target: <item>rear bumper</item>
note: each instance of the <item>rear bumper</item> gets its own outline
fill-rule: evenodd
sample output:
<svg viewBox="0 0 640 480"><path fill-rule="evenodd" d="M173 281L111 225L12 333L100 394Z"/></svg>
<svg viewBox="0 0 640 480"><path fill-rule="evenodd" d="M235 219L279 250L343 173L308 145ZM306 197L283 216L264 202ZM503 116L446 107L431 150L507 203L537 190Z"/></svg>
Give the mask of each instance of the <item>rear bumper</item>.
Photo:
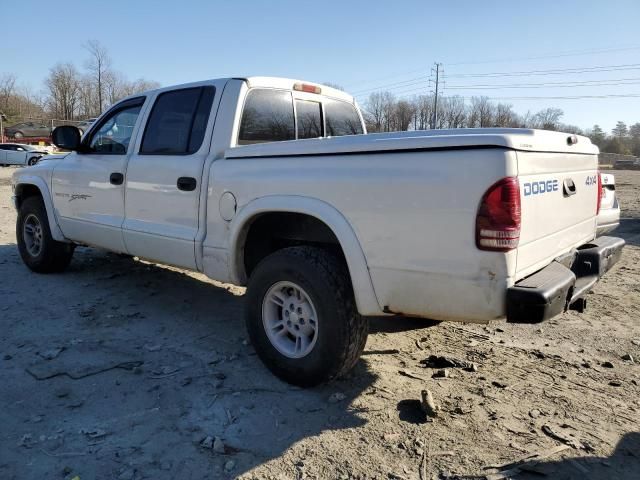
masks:
<svg viewBox="0 0 640 480"><path fill-rule="evenodd" d="M582 311L586 303L584 296L595 284L620 258L625 242L620 238L603 236L559 258L543 269L517 283L507 291L507 321L518 323L537 323L553 317L570 308Z"/></svg>
<svg viewBox="0 0 640 480"><path fill-rule="evenodd" d="M620 209L619 204L617 198L615 198L612 208L605 208L601 209L599 214L597 218L597 236L600 236L613 230L619 226L620 214Z"/></svg>

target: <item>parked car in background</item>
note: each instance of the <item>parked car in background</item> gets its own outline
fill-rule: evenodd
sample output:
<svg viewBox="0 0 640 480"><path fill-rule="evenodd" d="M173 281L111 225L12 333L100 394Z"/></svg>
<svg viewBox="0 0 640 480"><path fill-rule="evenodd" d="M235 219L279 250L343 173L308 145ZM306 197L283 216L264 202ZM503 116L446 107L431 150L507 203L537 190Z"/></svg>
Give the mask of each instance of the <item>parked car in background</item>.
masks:
<svg viewBox="0 0 640 480"><path fill-rule="evenodd" d="M51 133L51 128L43 123L37 122L22 122L5 128L4 132L6 136L18 139L26 137L49 137Z"/></svg>
<svg viewBox="0 0 640 480"><path fill-rule="evenodd" d="M48 154L48 152L40 147L11 143L0 144L0 165L4 166L9 165L25 165L30 166L34 165L39 161L41 157Z"/></svg>
<svg viewBox="0 0 640 480"><path fill-rule="evenodd" d="M613 230L618 227L620 219L620 208L615 189L615 175L600 173L601 183L601 196L600 200L601 204L599 213L597 219L597 236L603 235Z"/></svg>

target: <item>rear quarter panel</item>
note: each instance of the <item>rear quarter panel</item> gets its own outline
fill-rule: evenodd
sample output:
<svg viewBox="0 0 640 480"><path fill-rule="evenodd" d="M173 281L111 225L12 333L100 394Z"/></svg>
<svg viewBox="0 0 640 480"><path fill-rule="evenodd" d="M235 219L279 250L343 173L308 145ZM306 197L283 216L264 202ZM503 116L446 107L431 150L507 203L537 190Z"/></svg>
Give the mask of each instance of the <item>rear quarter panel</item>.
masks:
<svg viewBox="0 0 640 480"><path fill-rule="evenodd" d="M479 202L486 189L501 177L517 174L515 152L500 148L364 154L232 159L218 160L212 165L207 209L209 213L205 247L225 249L228 231L220 225L219 200L224 191L231 191L236 197L239 211L255 198L273 195L297 195L322 200L342 213L354 230L365 256L380 307L386 311L445 320L483 321L504 316L504 292L515 269L515 253L506 254L479 251L475 245L475 218Z"/></svg>

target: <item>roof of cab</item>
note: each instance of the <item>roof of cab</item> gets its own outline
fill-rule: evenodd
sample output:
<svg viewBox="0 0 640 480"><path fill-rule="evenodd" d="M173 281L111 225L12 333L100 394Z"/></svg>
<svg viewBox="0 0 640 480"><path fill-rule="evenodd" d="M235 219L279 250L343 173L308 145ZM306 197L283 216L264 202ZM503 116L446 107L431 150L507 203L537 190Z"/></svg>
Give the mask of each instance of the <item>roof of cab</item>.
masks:
<svg viewBox="0 0 640 480"><path fill-rule="evenodd" d="M250 77L236 77L234 78L246 81L250 88L260 87L267 88L293 89L293 86L297 83L301 83L316 86L321 89L321 95L335 98L354 103L354 98L347 93L338 89L318 83L302 80L293 79L278 77L252 76Z"/></svg>
<svg viewBox="0 0 640 480"><path fill-rule="evenodd" d="M338 99L351 103L355 103L354 97L341 90L321 84L307 81L279 77L257 76L250 76L246 77L230 77L205 80L176 85L167 86L138 93L121 100L122 101L133 98L152 93L158 93L176 89L194 87L205 85L213 81L220 81L224 82L232 80L236 80L245 81L250 88L274 88L292 90L296 83L302 83L315 86L320 87L321 91L320 95Z"/></svg>

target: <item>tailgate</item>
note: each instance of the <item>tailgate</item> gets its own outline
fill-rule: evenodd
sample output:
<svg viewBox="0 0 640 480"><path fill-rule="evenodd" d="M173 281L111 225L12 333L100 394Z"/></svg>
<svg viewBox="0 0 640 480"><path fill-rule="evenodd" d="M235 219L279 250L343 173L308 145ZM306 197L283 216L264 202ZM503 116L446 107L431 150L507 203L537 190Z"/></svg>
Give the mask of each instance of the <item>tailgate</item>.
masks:
<svg viewBox="0 0 640 480"><path fill-rule="evenodd" d="M582 153L517 151L521 204L521 231L516 264L516 281L546 266L555 258L568 251L593 239L595 235L598 188L597 155L593 153Z"/></svg>

